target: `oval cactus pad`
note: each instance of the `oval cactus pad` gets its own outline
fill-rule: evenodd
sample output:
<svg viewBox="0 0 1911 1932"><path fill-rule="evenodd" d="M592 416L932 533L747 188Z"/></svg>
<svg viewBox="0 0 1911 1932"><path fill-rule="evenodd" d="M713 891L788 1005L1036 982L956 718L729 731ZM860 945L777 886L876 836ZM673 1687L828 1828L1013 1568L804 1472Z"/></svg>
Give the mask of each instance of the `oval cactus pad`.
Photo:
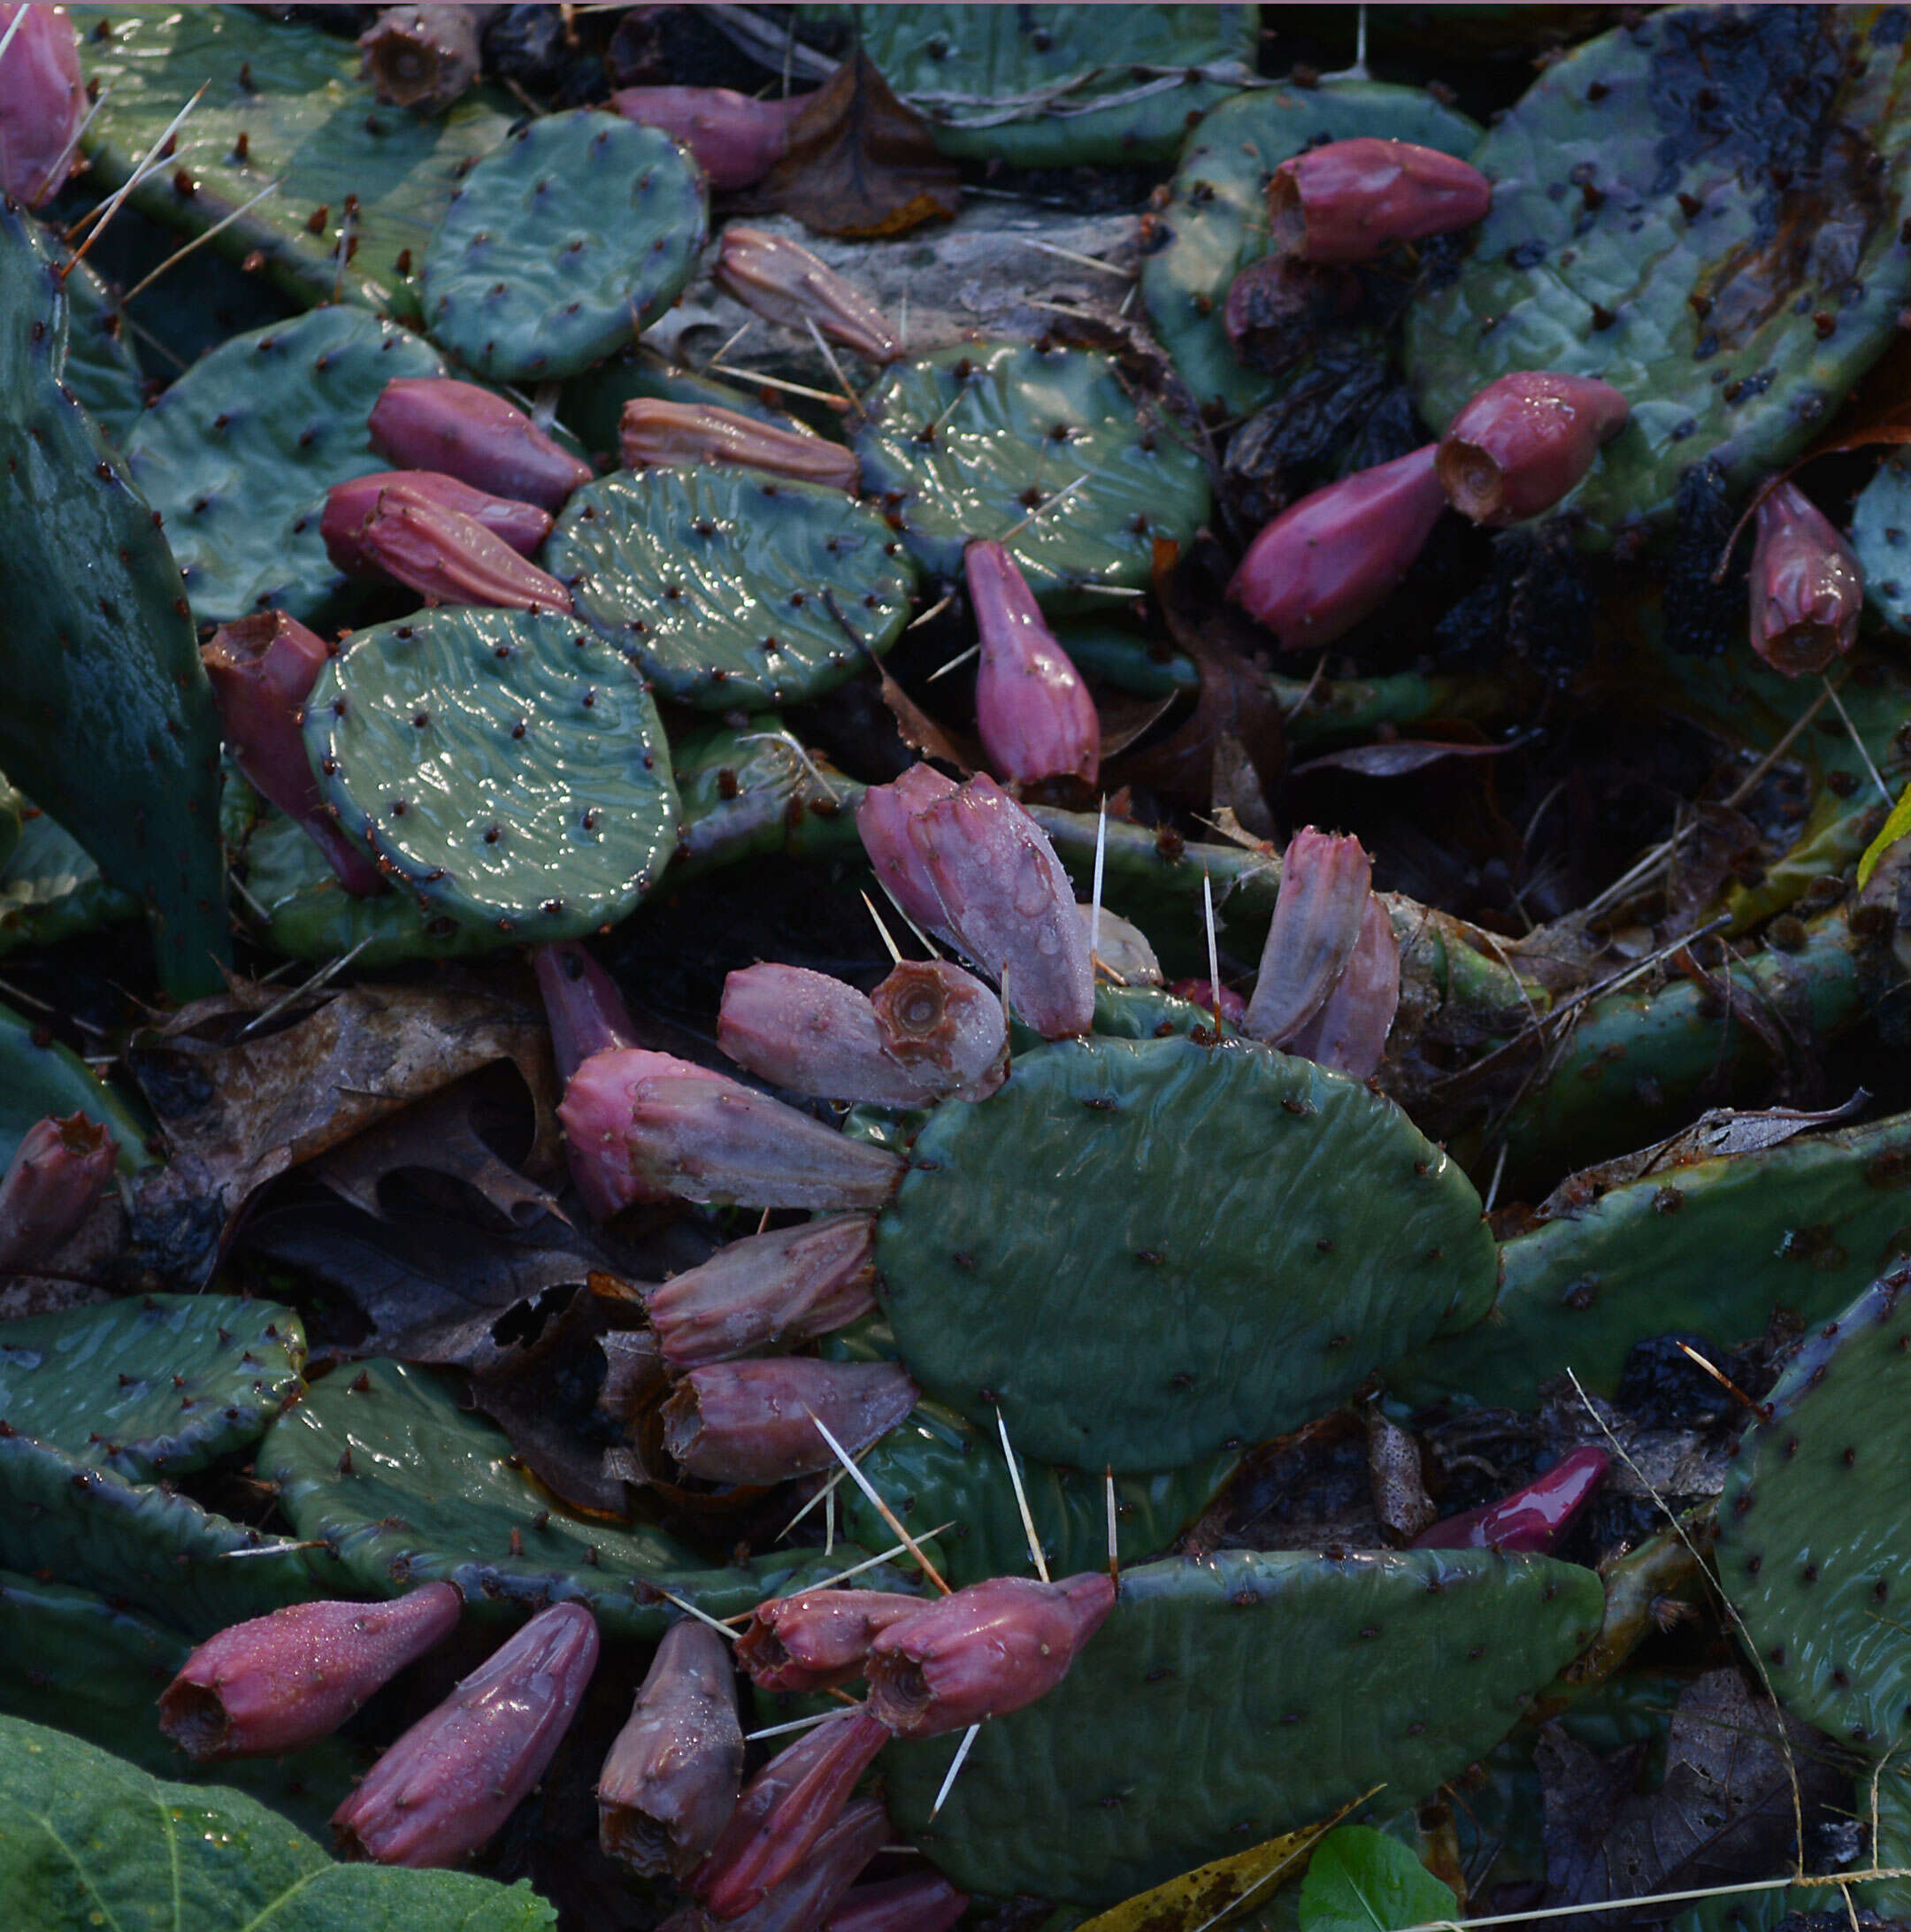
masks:
<svg viewBox="0 0 1911 1932"><path fill-rule="evenodd" d="M925 1390L993 1430L998 1407L1020 1453L1091 1469L1156 1470L1298 1426L1431 1335L1454 1300L1476 1298L1494 1280L1496 1254L1471 1183L1392 1105L1350 1078L1242 1040L1207 1045L1181 1038L1063 1041L1017 1057L1008 1085L986 1102L945 1102L916 1140L899 1193L879 1223L877 1262L903 1361Z"/></svg>
<svg viewBox="0 0 1911 1932"><path fill-rule="evenodd" d="M304 741L325 796L341 819L426 907L532 941L576 936L624 918L659 875L672 849L679 809L665 740L650 695L618 655L580 622L565 617L447 606L360 632L324 669L307 704Z"/></svg>
<svg viewBox="0 0 1911 1932"><path fill-rule="evenodd" d="M470 370L495 381L538 381L573 375L618 350L673 301L687 280L705 236L707 198L703 175L687 152L664 134L590 108L533 119L472 169L428 245L422 274L427 330Z"/></svg>
<svg viewBox="0 0 1911 1932"><path fill-rule="evenodd" d="M869 653L885 653L906 625L916 567L880 518L837 490L726 464L618 472L573 493L544 549L545 566L570 587L576 607L671 699L710 709L753 709L810 699L844 681Z"/></svg>
<svg viewBox="0 0 1911 1932"><path fill-rule="evenodd" d="M897 519L909 549L940 578L956 577L968 540L988 538L1003 543L1045 604L1090 585L1140 589L1151 583L1155 541L1186 542L1209 510L1209 488L1204 461L1147 403L1129 394L1112 359L1095 352L1049 345L996 342L950 348L891 367L864 399L868 420L851 440L862 462L864 489Z"/></svg>
<svg viewBox="0 0 1911 1932"><path fill-rule="evenodd" d="M1911 472L1900 456L1887 456L1853 503L1850 537L1862 571L1867 602L1889 628L1900 633L1911 631Z"/></svg>

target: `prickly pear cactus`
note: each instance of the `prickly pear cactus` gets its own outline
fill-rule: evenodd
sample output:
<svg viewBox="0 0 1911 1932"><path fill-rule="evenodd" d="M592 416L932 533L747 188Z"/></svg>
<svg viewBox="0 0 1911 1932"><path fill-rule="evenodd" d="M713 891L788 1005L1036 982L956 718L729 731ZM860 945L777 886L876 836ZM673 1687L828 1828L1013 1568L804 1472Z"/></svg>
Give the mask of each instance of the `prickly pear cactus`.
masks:
<svg viewBox="0 0 1911 1932"><path fill-rule="evenodd" d="M1226 297L1236 273L1269 252L1265 189L1279 163L1320 142L1362 137L1398 139L1466 158L1482 137L1478 125L1418 88L1337 77L1309 89L1288 85L1239 93L1211 111L1193 131L1181 157L1168 206L1154 219L1159 242L1141 264L1141 296L1152 327L1201 405L1226 417L1247 414L1277 394L1280 381L1241 363L1232 352L1223 321Z"/></svg>
<svg viewBox="0 0 1911 1932"><path fill-rule="evenodd" d="M0 1003L0 1172L10 1162L27 1129L41 1118L81 1113L111 1130L119 1146L120 1172L131 1176L150 1162L145 1140L153 1129L137 1110L96 1077L73 1053L22 1015Z"/></svg>
<svg viewBox="0 0 1911 1932"><path fill-rule="evenodd" d="M52 817L22 801L23 815L17 840L0 869L0 956L21 946L42 946L140 915L140 905L129 893L105 884L96 862Z"/></svg>
<svg viewBox="0 0 1911 1932"><path fill-rule="evenodd" d="M91 1463L97 1463L134 1480L181 1476L251 1443L300 1388L305 1346L302 1323L292 1310L265 1301L208 1295L127 1298L0 1324L0 1422Z"/></svg>
<svg viewBox="0 0 1911 1932"><path fill-rule="evenodd" d="M707 192L702 172L687 152L664 133L595 109L578 109L533 120L515 131L468 173L426 248L422 273L426 326L435 340L475 373L494 380L535 382L573 375L616 351L672 303L688 279L706 234Z"/></svg>
<svg viewBox="0 0 1911 1932"><path fill-rule="evenodd" d="M722 408L785 430L800 432L803 426L785 411L763 402L759 392L671 364L655 350L641 344L566 381L559 400L559 417L588 451L614 458L618 450L621 418L625 403L634 399L654 399L698 406Z"/></svg>
<svg viewBox="0 0 1911 1932"><path fill-rule="evenodd" d="M188 371L142 416L127 443L131 473L161 515L198 621L225 623L268 607L283 609L303 622L322 623L363 598L363 587L334 568L318 528L327 491L335 483L390 467L372 447L365 420L388 380L442 375L444 363L423 340L362 310L340 305L234 337Z"/></svg>
<svg viewBox="0 0 1911 1932"><path fill-rule="evenodd" d="M879 501L923 565L941 579L959 576L963 548L973 538L1004 543L1042 602L1064 604L1085 586L1144 588L1151 582L1156 541L1186 542L1208 512L1210 494L1204 461L1151 405L1128 393L1112 360L1096 352L1048 344L987 342L950 348L891 366L864 399L866 420L850 441L861 458L864 493Z"/></svg>
<svg viewBox="0 0 1911 1932"><path fill-rule="evenodd" d="M1434 271L1415 299L1408 321L1407 361L1421 415L1437 433L1475 391L1509 371L1538 367L1601 378L1629 398L1631 418L1562 508L1583 519L1585 542L1602 546L1628 527L1669 518L1684 471L1711 457L1740 490L1801 448L1893 335L1911 279L1911 246L1901 234L1911 183L1911 58L1889 9L1687 7L1612 30L1548 66L1470 157L1494 182L1493 205L1456 272Z"/></svg>
<svg viewBox="0 0 1911 1932"><path fill-rule="evenodd" d="M1045 1461L1123 1471L1164 1469L1297 1426L1431 1334L1451 1309L1485 1312L1497 1262L1471 1183L1391 1104L1353 1080L1250 1043L1176 1038L1057 1042L1017 1058L1012 1080L988 1101L945 1103L916 1140L900 1191L879 1223L876 1261L901 1355L922 1387L989 1431L1000 1409L1018 1451Z"/></svg>
<svg viewBox="0 0 1911 1932"><path fill-rule="evenodd" d="M775 712L759 712L748 719L748 729L711 723L688 732L673 747L672 760L684 808L672 877L676 879L741 859L787 852L794 855L859 849L853 813L861 787L802 747Z"/></svg>
<svg viewBox="0 0 1911 1932"><path fill-rule="evenodd" d="M1853 505L1851 537L1863 575L1867 605L1892 632L1911 632L1911 473L1901 456L1891 456L1884 459Z"/></svg>
<svg viewBox="0 0 1911 1932"><path fill-rule="evenodd" d="M1390 1792L1427 1792L1501 1739L1533 1693L1590 1638L1600 1620L1601 1590L1594 1572L1544 1559L1432 1551L1343 1553L1224 1552L1202 1560L1176 1558L1124 1572L1115 1608L1056 1689L1026 1709L986 1723L940 1812L930 1814L959 1738L892 1745L881 1759L895 1825L963 1889L1002 1898L1030 1892L1074 1905L1105 1905L1210 1859L1322 1819L1385 1782Z"/></svg>
<svg viewBox="0 0 1911 1932"><path fill-rule="evenodd" d="M618 654L576 618L448 606L361 632L324 668L307 703L304 741L323 794L347 830L365 841L401 889L411 891L427 911L530 941L575 936L622 920L657 878L672 848L679 810L666 744L651 698Z"/></svg>
<svg viewBox="0 0 1911 1932"><path fill-rule="evenodd" d="M442 1580L457 1584L472 1612L518 1617L559 1598L585 1602L608 1634L655 1640L677 1614L661 1593L667 1591L719 1617L833 1574L844 1562L825 1562L819 1551L784 1552L741 1566L707 1565L691 1550L641 1520L627 1527L570 1513L527 1474L501 1430L460 1407L449 1387L426 1371L390 1361L372 1361L325 1376L271 1428L257 1458L259 1475L280 1486L280 1505L302 1537L321 1537L360 1591L395 1596L418 1583Z"/></svg>
<svg viewBox="0 0 1911 1932"><path fill-rule="evenodd" d="M886 653L906 625L916 570L879 516L838 490L725 464L616 473L573 493L544 548L545 567L570 586L577 610L633 661L666 697L710 709L754 709L817 696L851 675L870 654Z"/></svg>
<svg viewBox="0 0 1911 1932"><path fill-rule="evenodd" d="M68 268L64 283L70 311L66 353L61 378L104 433L122 447L144 405L142 373L121 325L119 310L106 285L89 263L82 260Z"/></svg>

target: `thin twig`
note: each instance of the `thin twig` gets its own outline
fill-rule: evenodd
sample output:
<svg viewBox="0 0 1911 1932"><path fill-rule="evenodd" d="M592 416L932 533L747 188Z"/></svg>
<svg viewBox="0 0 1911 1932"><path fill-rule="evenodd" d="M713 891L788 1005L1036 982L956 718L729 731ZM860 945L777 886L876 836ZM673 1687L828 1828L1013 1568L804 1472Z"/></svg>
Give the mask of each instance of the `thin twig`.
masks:
<svg viewBox="0 0 1911 1932"><path fill-rule="evenodd" d="M1868 749L1837 692L1828 678L1821 678L1826 697L1834 707L1858 751L1863 763L1888 808L1894 803L1893 796L1882 777Z"/></svg>

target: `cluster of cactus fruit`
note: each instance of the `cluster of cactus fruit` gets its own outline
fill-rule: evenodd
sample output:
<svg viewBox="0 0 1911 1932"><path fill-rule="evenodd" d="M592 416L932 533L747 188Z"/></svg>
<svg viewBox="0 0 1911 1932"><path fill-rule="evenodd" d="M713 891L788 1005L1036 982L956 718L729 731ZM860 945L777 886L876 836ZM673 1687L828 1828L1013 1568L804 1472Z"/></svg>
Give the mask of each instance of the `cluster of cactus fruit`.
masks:
<svg viewBox="0 0 1911 1932"><path fill-rule="evenodd" d="M389 8L351 51L306 24L0 5L0 943L35 963L89 923L145 915L159 990L184 1000L273 952L343 975L456 957L543 1000L574 1229L672 1256L578 1348L568 1428L623 1485L587 1506L445 1368L334 1338L309 1373L303 1290L173 1294L139 1190L171 1152L143 1114L32 1018L0 1012L0 1625L28 1661L0 1706L329 1821L342 1859L421 1867L495 1858L566 1753L593 1752L598 1845L643 1921L771 1932L938 1932L1018 1897L1083 1918L1226 1854L1360 1810L1461 1886L1523 1882L1515 1853L1465 1874L1413 1813L1611 1679L1654 1627L1700 1620L1616 1489L1639 1350L1675 1331L1724 1386L1713 1490L1677 1527L1765 1689L1878 1786L1870 1901L1901 1908L1911 1836L1892 1764L1911 1722L1903 1488L1911 1115L1707 1114L1840 1033L1899 1045L1906 826L1847 784L1903 779L1911 690L1871 633L1911 627L1902 466L1882 462L1847 521L1792 476L1840 402L1887 348L1911 281L1911 50L1888 9L1669 9L1584 39L1483 132L1431 95L1353 75L1254 76L1254 9L1138 8L1122 82L1082 48L1083 9L808 8L724 31L838 91L873 57L947 156L1176 165L1140 231L1141 314L1085 313L1037 338L932 341L786 233L720 217L815 144L811 97L641 83L524 119L482 80L498 9ZM1533 680L1406 659L1387 638L1413 602L1453 596L1457 556L1511 614L1536 573L1603 571L1611 653L1646 693L1744 754L1623 889L1505 938L1394 890L1387 842L1307 824L1239 734L1280 735L1388 778L1490 745ZM696 1027L661 1034L620 948L740 877L866 882L886 970L738 962ZM295 313L234 332L146 397L78 217L119 182L135 208L266 271ZM1385 372L1393 428L1342 424L1249 525L1221 466L1349 354ZM1362 1439L1374 1530L1257 1547L1250 1505L1292 1445ZM748 310L798 373L744 388L649 361L640 338L694 285ZM1543 1462L1466 1487L1422 1445L1470 1413L1554 1415ZM158 77L211 66L204 138L165 126ZM324 94L364 106L339 173L302 146ZM1727 597L1731 655L1698 663L1681 614ZM272 183L326 184L310 219L253 211ZM1705 874L1708 826L1772 862ZM909 634L925 632L974 677L942 686ZM1817 784L1786 831L1774 770ZM1204 724L1192 790L1171 750ZM589 1717L614 1675L622 1729ZM787 1499L802 1534L757 1533Z"/></svg>

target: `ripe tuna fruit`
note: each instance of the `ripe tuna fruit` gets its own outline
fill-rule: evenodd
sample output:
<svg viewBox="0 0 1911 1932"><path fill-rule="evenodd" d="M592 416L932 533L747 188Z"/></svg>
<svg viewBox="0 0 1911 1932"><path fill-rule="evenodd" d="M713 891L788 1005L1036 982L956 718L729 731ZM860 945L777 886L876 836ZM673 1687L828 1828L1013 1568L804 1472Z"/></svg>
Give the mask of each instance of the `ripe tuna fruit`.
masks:
<svg viewBox="0 0 1911 1932"><path fill-rule="evenodd" d="M1435 464L1441 487L1452 506L1478 525L1499 527L1540 515L1561 501L1587 474L1601 446L1623 428L1630 407L1621 392L1597 380L1547 372L1516 372L1499 379L1477 393L1456 415L1439 445Z"/></svg>
<svg viewBox="0 0 1911 1932"><path fill-rule="evenodd" d="M22 1136L0 1184L0 1275L25 1272L53 1256L81 1226L113 1173L119 1154L109 1130L77 1112L65 1118L46 1117L34 1123Z"/></svg>
<svg viewBox="0 0 1911 1932"><path fill-rule="evenodd" d="M687 86L629 87L611 94L610 105L626 120L662 130L688 148L715 189L733 189L750 186L769 172L787 149L790 126L808 104L806 95L760 100L725 88Z"/></svg>
<svg viewBox="0 0 1911 1932"><path fill-rule="evenodd" d="M65 10L48 4L0 4L0 38L8 43L0 60L0 192L32 207L51 196L65 180L87 103L75 31Z"/></svg>
<svg viewBox="0 0 1911 1932"><path fill-rule="evenodd" d="M636 470L649 466L685 467L709 461L742 465L776 475L819 483L856 494L859 485L859 462L853 451L817 435L779 428L719 407L676 403L656 399L634 398L625 403L620 420L620 450L625 465Z"/></svg>
<svg viewBox="0 0 1911 1932"><path fill-rule="evenodd" d="M1750 581L1750 636L1754 653L1773 668L1791 677L1822 671L1854 644L1864 594L1862 573L1856 556L1838 531L1795 486L1782 482L1759 505Z"/></svg>
<svg viewBox="0 0 1911 1932"><path fill-rule="evenodd" d="M423 470L379 472L335 485L328 491L320 527L330 560L342 571L352 576L379 575L377 565L358 543L359 531L374 512L380 494L387 489L399 485L450 511L472 518L523 556L530 557L549 534L553 520L548 510L519 500L496 497L443 473Z"/></svg>
<svg viewBox="0 0 1911 1932"><path fill-rule="evenodd" d="M872 302L800 243L748 227L728 226L723 233L712 278L718 287L758 315L801 333L812 322L822 335L875 362L891 362L902 353L901 341L886 317Z"/></svg>
<svg viewBox="0 0 1911 1932"><path fill-rule="evenodd" d="M1100 732L1098 714L1080 675L1048 626L1034 596L1012 557L999 542L978 540L964 550L965 575L981 647L975 695L978 728L989 763L1010 782L1031 783L1050 776L1074 775L1092 785L1099 770Z"/></svg>
<svg viewBox="0 0 1911 1932"><path fill-rule="evenodd" d="M572 605L566 587L529 561L480 519L446 506L436 496L405 481L402 473L376 494L370 508L355 527L342 533L333 560L348 554L361 562L362 574L394 579L436 603L569 613Z"/></svg>
<svg viewBox="0 0 1911 1932"><path fill-rule="evenodd" d="M441 472L495 495L533 502L555 514L575 488L593 479L594 471L536 427L529 417L496 395L479 386L443 378L399 378L388 382L367 420L372 444L399 467Z"/></svg>
<svg viewBox="0 0 1911 1932"><path fill-rule="evenodd" d="M1312 149L1279 165L1269 181L1267 195L1271 238L1278 247L1309 262L1352 264L1375 261L1393 245L1465 227L1484 218L1491 203L1491 183L1470 165L1434 150L1393 140L1360 136Z"/></svg>

